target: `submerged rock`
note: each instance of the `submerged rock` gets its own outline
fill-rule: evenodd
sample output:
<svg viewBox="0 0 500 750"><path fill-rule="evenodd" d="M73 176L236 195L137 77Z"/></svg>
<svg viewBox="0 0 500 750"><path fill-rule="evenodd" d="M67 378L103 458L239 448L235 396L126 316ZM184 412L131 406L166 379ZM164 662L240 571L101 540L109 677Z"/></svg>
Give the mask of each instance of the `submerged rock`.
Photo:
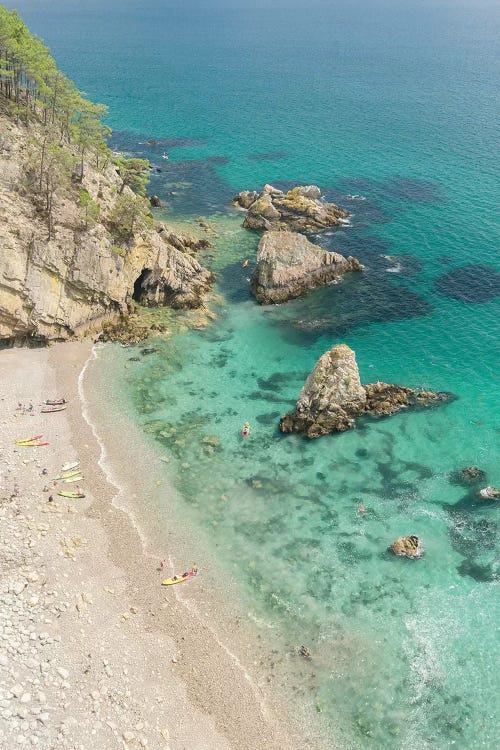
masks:
<svg viewBox="0 0 500 750"><path fill-rule="evenodd" d="M472 265L456 268L441 276L435 281L435 286L441 294L466 303L476 303L485 302L500 296L500 273L494 268L480 264L472 264Z"/></svg>
<svg viewBox="0 0 500 750"><path fill-rule="evenodd" d="M486 472L475 466L470 466L458 470L452 473L449 480L454 484L465 485L465 486L478 483L486 478Z"/></svg>
<svg viewBox="0 0 500 750"><path fill-rule="evenodd" d="M261 304L280 303L300 295L305 291L331 282L341 277L344 273L362 270L363 267L356 258L350 257L346 258L338 253L326 251L300 234L287 231L271 231L265 233L258 244L257 265L250 282L250 290Z"/></svg>
<svg viewBox="0 0 500 750"><path fill-rule="evenodd" d="M315 185L296 187L286 193L266 184L260 193L246 190L239 193L233 200L233 204L248 211L244 224L246 228L258 231L286 229L297 231L314 232L329 227L340 226L348 217L348 212L331 203L327 203L320 200L321 190Z"/></svg>
<svg viewBox="0 0 500 750"><path fill-rule="evenodd" d="M280 430L285 433L294 432L302 433L311 438L316 438L329 433L348 430L354 426L356 418L364 414L379 416L388 415L410 406L424 406L448 400L452 395L447 393L421 392L411 388L378 382L365 386L361 384L354 352L344 344L339 344L321 356L300 392L294 411L281 417Z"/></svg>
<svg viewBox="0 0 500 750"><path fill-rule="evenodd" d="M393 542L390 548L395 555L404 556L411 558L416 558L422 556L423 551L420 539L417 536L412 535L404 537L401 537Z"/></svg>
<svg viewBox="0 0 500 750"><path fill-rule="evenodd" d="M312 656L310 649L306 646L305 645L301 645L298 651L299 655L308 660L311 660Z"/></svg>

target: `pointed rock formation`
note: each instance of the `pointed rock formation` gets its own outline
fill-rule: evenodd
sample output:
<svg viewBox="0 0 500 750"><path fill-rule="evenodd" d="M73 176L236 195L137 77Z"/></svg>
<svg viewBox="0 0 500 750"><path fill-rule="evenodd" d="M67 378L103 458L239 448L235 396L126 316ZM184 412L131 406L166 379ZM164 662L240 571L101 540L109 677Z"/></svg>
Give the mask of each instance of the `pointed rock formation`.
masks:
<svg viewBox="0 0 500 750"><path fill-rule="evenodd" d="M261 304L281 303L298 296L308 290L331 282L341 277L344 273L362 270L363 267L355 257L346 258L338 253L326 251L300 234L286 231L272 231L264 234L259 243L257 257L257 266L250 280L250 290Z"/></svg>
<svg viewBox="0 0 500 750"><path fill-rule="evenodd" d="M329 227L340 226L348 217L348 212L331 203L327 203L320 200L321 190L315 185L296 187L285 193L267 184L260 193L253 191L241 191L233 200L233 204L248 211L243 227L257 231L265 231L285 229L302 232L315 232Z"/></svg>
<svg viewBox="0 0 500 750"><path fill-rule="evenodd" d="M339 344L321 356L302 389L293 412L282 417L280 423L280 430L285 433L294 432L302 433L311 438L316 438L329 433L348 430L354 426L356 418L366 413L378 416L391 414L403 408L413 406L424 406L448 400L452 394L425 391L419 392L410 388L379 382L365 386L361 385L355 354L347 345Z"/></svg>

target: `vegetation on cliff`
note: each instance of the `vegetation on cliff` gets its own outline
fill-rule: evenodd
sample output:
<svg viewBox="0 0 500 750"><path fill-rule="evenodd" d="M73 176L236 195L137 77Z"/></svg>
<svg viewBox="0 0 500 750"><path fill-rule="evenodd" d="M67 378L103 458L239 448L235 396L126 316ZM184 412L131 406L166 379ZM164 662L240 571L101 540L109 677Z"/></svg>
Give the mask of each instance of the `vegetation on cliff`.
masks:
<svg viewBox="0 0 500 750"><path fill-rule="evenodd" d="M90 103L58 69L45 44L31 34L15 12L0 6L0 343L67 338L102 329L103 325L124 320L137 302L148 307L200 308L214 278L193 256L205 244L196 238L178 235L154 221L146 192L149 176L149 161L114 154L106 144L110 129L103 123L107 107Z"/></svg>
<svg viewBox="0 0 500 750"><path fill-rule="evenodd" d="M149 162L141 159L118 157L112 153L107 144L110 128L102 122L107 113L107 106L88 101L69 79L59 71L48 49L41 40L31 34L16 12L0 6L0 101L7 113L19 124L31 127L32 135L26 159L26 188L32 193L38 208L46 215L49 241L54 235L54 199L57 192L62 193L73 183L83 181L86 164L103 173L112 162L117 170L121 181L118 192L121 197L127 185L139 196L144 196L147 187ZM118 242L128 241L137 227L148 226L149 209L145 201L126 194L109 222L109 228ZM83 191L80 196L85 229L98 216L98 208Z"/></svg>

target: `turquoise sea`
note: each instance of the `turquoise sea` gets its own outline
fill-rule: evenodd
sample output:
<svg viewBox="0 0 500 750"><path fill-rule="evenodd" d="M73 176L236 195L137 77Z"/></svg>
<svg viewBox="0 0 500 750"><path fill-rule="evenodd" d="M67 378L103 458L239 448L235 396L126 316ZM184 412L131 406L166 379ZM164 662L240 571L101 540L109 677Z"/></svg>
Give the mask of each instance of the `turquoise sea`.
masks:
<svg viewBox="0 0 500 750"><path fill-rule="evenodd" d="M191 221L203 213L216 230L207 263L216 270L221 299L212 325L153 343L158 351L143 357L139 350L111 349L101 359L126 374L119 385L125 407L171 460L166 469L179 494L177 500L193 528L205 531L217 560L230 570L256 628L267 638L310 648L300 681L290 679L287 690L310 709L310 721L324 721L335 748L497 749L500 745L498 658L499 578L498 504L477 501L478 487L500 484L499 319L500 277L498 203L500 5L482 0L253 0L153 0L17 1L16 6L31 29L47 41L61 68L93 99L108 104L116 148L148 156L154 166L151 189L167 203L158 218ZM247 290L259 238L241 228L242 214L229 207L231 196L269 182L281 186L317 183L325 196L351 211L350 225L314 238L323 246L357 256L366 266L365 273L282 306L258 307ZM320 354L341 341L355 349L363 382L379 380L454 392L456 400L439 408L361 422L354 431L313 441L278 434L279 415L292 408L302 384ZM423 539L425 556L417 561L395 558L386 549L397 536L415 533ZM467 487L455 482L452 472L472 464L486 472L481 483ZM251 436L243 441L239 432L246 419L252 424ZM368 513L358 514L357 502L363 502Z"/></svg>

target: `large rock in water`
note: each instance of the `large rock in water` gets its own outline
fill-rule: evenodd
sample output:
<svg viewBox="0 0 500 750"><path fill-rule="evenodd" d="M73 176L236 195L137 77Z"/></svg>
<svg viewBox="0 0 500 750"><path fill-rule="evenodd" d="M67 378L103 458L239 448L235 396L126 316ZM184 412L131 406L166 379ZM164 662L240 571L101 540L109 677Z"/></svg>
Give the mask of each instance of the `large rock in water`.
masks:
<svg viewBox="0 0 500 750"><path fill-rule="evenodd" d="M348 430L354 426L356 418L364 414L379 416L388 415L410 406L424 406L448 400L452 394L424 391L420 392L411 388L379 382L362 387L354 352L344 344L339 344L321 356L303 387L293 412L282 417L280 423L280 430L285 433L296 432L304 434L310 438L316 438L329 433Z"/></svg>
<svg viewBox="0 0 500 750"><path fill-rule="evenodd" d="M423 549L420 539L414 535L403 537L401 537L394 541L390 548L393 553L398 556L405 556L411 558L417 558L422 556Z"/></svg>
<svg viewBox="0 0 500 750"><path fill-rule="evenodd" d="M303 433L312 438L333 432L349 430L354 424L354 417L364 412L366 400L366 393L361 383L354 353L347 345L341 344L322 355L308 378L299 395L294 412L281 418L280 428L282 432L298 432Z"/></svg>
<svg viewBox="0 0 500 750"><path fill-rule="evenodd" d="M300 234L286 231L272 231L264 234L259 243L257 257L257 266L250 280L250 290L261 304L280 303L300 295L305 291L331 282L347 272L362 270L363 267L355 257L346 258L338 253L326 251Z"/></svg>
<svg viewBox="0 0 500 750"><path fill-rule="evenodd" d="M321 190L315 185L296 187L285 193L267 184L260 193L253 191L241 191L233 200L233 204L248 211L244 223L244 227L258 231L265 231L285 229L302 232L315 232L329 227L340 226L348 217L348 212L331 203L326 203L320 200Z"/></svg>

